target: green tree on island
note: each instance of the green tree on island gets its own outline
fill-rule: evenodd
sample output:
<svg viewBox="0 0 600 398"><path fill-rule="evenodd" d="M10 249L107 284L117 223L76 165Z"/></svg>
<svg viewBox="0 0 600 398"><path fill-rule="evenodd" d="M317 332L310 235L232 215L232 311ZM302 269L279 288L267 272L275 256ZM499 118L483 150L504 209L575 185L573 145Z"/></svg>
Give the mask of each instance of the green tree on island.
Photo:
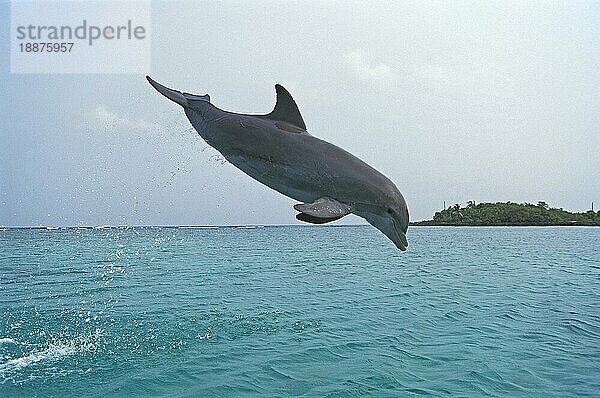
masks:
<svg viewBox="0 0 600 398"><path fill-rule="evenodd" d="M456 204L436 213L432 220L417 222L416 225L453 225L476 226L502 226L511 225L522 226L529 225L538 226L561 225L600 226L600 212L589 211L580 213L572 213L560 208L550 208L546 202L540 200L537 204L523 203L519 204L510 202L484 203L477 204L473 201L468 201L465 207Z"/></svg>

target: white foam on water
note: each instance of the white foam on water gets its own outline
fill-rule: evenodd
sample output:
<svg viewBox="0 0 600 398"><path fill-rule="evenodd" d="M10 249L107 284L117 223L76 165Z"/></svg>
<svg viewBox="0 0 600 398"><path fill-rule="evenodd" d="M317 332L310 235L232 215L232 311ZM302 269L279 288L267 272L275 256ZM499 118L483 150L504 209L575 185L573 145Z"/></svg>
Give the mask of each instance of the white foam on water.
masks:
<svg viewBox="0 0 600 398"><path fill-rule="evenodd" d="M16 341L14 339L6 337L2 338L0 338L0 344L16 344Z"/></svg>
<svg viewBox="0 0 600 398"><path fill-rule="evenodd" d="M58 345L51 344L48 348L40 351L30 353L19 358L11 359L6 362L0 364L0 375L6 372L17 371L32 364L44 361L57 361L64 357L74 354L78 349L73 345L64 344Z"/></svg>
<svg viewBox="0 0 600 398"><path fill-rule="evenodd" d="M0 364L0 376L4 376L16 372L33 364L40 363L53 363L74 354L96 350L96 342L103 332L98 329L92 335L85 338L81 338L63 343L50 343L46 348L33 351L18 358L12 358ZM9 340L16 343L13 339L8 338L4 338L0 341Z"/></svg>

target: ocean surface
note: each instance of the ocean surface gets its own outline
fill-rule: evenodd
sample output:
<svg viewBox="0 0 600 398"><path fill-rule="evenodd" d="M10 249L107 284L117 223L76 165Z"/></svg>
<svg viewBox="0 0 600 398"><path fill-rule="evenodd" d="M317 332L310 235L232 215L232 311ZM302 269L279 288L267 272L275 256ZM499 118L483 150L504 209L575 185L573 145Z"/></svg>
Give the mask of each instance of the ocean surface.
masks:
<svg viewBox="0 0 600 398"><path fill-rule="evenodd" d="M380 233L372 227L291 227L193 229L159 228L41 230L13 229L0 231L0 397L162 396L167 397L288 397L422 396L476 397L600 397L600 228L571 227L529 228L410 227L408 252L400 252Z"/></svg>

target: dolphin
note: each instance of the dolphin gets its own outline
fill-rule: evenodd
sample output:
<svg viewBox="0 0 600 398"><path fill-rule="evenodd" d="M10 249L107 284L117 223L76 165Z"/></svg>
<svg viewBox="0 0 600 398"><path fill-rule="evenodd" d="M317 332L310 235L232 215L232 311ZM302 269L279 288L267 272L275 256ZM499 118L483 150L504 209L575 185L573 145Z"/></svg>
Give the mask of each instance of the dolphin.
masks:
<svg viewBox="0 0 600 398"><path fill-rule="evenodd" d="M301 202L293 207L299 212L296 216L298 220L310 223L321 224L337 220L351 213L360 216L384 234L402 251L406 250L408 245L406 237L409 221L409 215L406 202L396 185L374 168L343 149L309 134L298 107L289 92L282 85L276 84L276 104L272 112L263 115L239 114L217 108L210 101L210 95L195 95L167 88L147 76L148 82L161 94L183 107L187 118L205 141L222 154L224 158L249 176L280 193Z"/></svg>

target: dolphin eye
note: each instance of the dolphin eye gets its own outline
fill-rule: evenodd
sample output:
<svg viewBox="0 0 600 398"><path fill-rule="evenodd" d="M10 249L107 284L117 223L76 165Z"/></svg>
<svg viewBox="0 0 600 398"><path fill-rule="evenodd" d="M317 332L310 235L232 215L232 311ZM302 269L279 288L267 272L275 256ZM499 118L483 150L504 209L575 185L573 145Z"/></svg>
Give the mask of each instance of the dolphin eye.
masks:
<svg viewBox="0 0 600 398"><path fill-rule="evenodd" d="M391 208L388 208L387 211L388 214L392 215L394 212Z"/></svg>

